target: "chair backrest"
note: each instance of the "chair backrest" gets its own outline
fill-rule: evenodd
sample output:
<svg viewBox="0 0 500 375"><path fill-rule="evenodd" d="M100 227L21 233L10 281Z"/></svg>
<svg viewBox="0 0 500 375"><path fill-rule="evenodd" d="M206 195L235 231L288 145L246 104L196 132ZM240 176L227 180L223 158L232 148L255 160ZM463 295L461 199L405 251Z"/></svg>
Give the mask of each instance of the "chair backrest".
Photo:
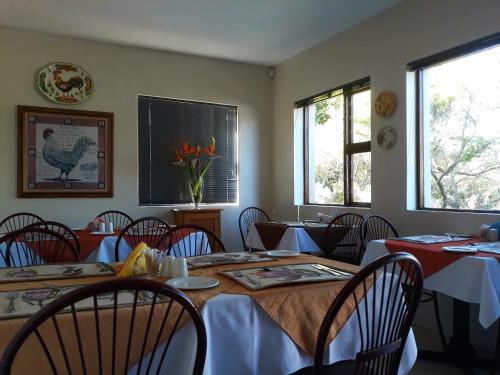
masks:
<svg viewBox="0 0 500 375"><path fill-rule="evenodd" d="M56 299L33 315L16 334L5 350L0 363L0 374L39 372L44 374L51 373L124 374L135 364L138 373L176 373L170 367L174 351L193 359L192 374L201 375L203 371L207 346L205 326L199 313L188 297L178 290L157 281L134 278L123 278L89 285L74 290ZM171 339L182 327L195 330L196 344L180 348L175 346L183 344ZM37 369L30 368L32 356L36 356ZM29 354L29 359L23 354Z"/></svg>
<svg viewBox="0 0 500 375"><path fill-rule="evenodd" d="M133 219L127 214L121 211L115 210L108 210L96 216L96 218L100 218L107 222L112 222L115 229L122 230L128 225L133 222Z"/></svg>
<svg viewBox="0 0 500 375"><path fill-rule="evenodd" d="M40 221L29 225L25 228L37 227L44 228L58 233L62 235L66 238L72 241L79 255L80 253L80 242L78 237L76 233L72 229L65 225L65 224L53 221Z"/></svg>
<svg viewBox="0 0 500 375"><path fill-rule="evenodd" d="M392 253L376 260L357 273L344 287L330 306L320 328L317 341L314 366L315 373L320 373L324 360L324 355L332 325L338 316L347 313L355 320L354 328L357 332L358 350L354 359L355 371L351 374L359 374L396 375L404 346L421 296L423 281L421 265L415 257L406 253Z"/></svg>
<svg viewBox="0 0 500 375"><path fill-rule="evenodd" d="M378 215L367 215L363 220L361 224L361 239L364 250L371 240L386 239L392 237L398 237L399 235L397 231L393 225L385 217Z"/></svg>
<svg viewBox="0 0 500 375"><path fill-rule="evenodd" d="M0 268L6 268L9 263L7 259L7 249L10 243L11 238L17 233L15 232L10 232L0 237Z"/></svg>
<svg viewBox="0 0 500 375"><path fill-rule="evenodd" d="M246 244L246 238L249 232L250 224L257 223L266 223L270 221L269 215L263 210L257 207L247 207L240 213L239 220L239 228L242 241L245 252L250 250Z"/></svg>
<svg viewBox="0 0 500 375"><path fill-rule="evenodd" d="M130 246L134 248L142 241L152 248L159 248L160 246L163 235L167 233L171 229L168 223L162 219L157 217L144 217L137 220L133 221L122 230L119 235L115 244L115 261L122 261L125 259L120 259L120 254L119 249L121 241L127 241Z"/></svg>
<svg viewBox="0 0 500 375"><path fill-rule="evenodd" d="M8 241L6 257L7 259L7 267L20 267L41 264L71 262L79 262L80 260L78 251L72 241L66 238L61 234L42 227L26 227L14 233Z"/></svg>
<svg viewBox="0 0 500 375"><path fill-rule="evenodd" d="M353 213L343 213L332 219L325 232L324 249L327 256L333 259L353 264L360 264L362 251L360 233L363 216ZM340 226L347 227L347 232L341 239L341 240L335 243L336 233L336 226Z"/></svg>
<svg viewBox="0 0 500 375"><path fill-rule="evenodd" d="M9 216L4 219L0 222L0 233L7 233L16 231L36 222L43 221L41 217L35 214L24 212L16 213Z"/></svg>
<svg viewBox="0 0 500 375"><path fill-rule="evenodd" d="M225 248L221 239L212 231L202 226L191 224L184 224L172 228L163 238L161 248L167 249L169 255L186 257L193 256L203 255L216 252L225 252Z"/></svg>

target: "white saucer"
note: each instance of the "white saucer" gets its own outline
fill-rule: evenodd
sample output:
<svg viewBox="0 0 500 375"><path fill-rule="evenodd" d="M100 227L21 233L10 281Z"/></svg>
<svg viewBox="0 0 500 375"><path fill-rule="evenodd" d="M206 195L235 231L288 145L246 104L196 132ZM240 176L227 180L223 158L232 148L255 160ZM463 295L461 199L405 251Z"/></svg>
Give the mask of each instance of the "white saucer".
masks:
<svg viewBox="0 0 500 375"><path fill-rule="evenodd" d="M114 231L110 232L103 232L97 231L93 231L89 233L92 235L107 235L116 233Z"/></svg>
<svg viewBox="0 0 500 375"><path fill-rule="evenodd" d="M192 276L188 277L180 277L171 279L166 282L169 285L175 288L183 290L190 290L207 289L215 287L219 285L219 280L212 278L200 276Z"/></svg>
<svg viewBox="0 0 500 375"><path fill-rule="evenodd" d="M444 251L456 253L474 253L478 251L477 249L470 247L456 246L446 246L441 249Z"/></svg>
<svg viewBox="0 0 500 375"><path fill-rule="evenodd" d="M262 254L272 257L291 257L300 255L300 252L296 251L286 250L272 250L270 251L266 251Z"/></svg>

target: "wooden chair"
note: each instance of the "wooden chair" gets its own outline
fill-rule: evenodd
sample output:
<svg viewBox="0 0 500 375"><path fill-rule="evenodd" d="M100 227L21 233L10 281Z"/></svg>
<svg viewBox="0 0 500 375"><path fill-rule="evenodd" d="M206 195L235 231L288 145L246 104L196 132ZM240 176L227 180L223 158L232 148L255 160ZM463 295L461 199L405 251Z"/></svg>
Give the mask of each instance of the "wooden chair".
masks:
<svg viewBox="0 0 500 375"><path fill-rule="evenodd" d="M13 236L14 236L16 232L10 232L0 237L0 268L2 268L6 267L9 263L7 260L7 249Z"/></svg>
<svg viewBox="0 0 500 375"><path fill-rule="evenodd" d="M41 217L35 214L24 212L16 213L9 216L0 222L0 233L7 233L16 231L36 222L43 221Z"/></svg>
<svg viewBox="0 0 500 375"><path fill-rule="evenodd" d="M361 238L363 249L365 249L370 241L374 240L391 238L392 237L400 237L395 227L385 217L378 215L369 215L365 216L361 224Z"/></svg>
<svg viewBox="0 0 500 375"><path fill-rule="evenodd" d="M150 247L155 248L159 248L164 234L165 234L171 229L168 223L162 219L157 217L144 217L137 220L133 221L124 228L119 235L115 244L115 259L117 262L125 260L120 258L119 248L122 241L127 241L130 246L134 248L141 242L145 243Z"/></svg>
<svg viewBox="0 0 500 375"><path fill-rule="evenodd" d="M328 258L340 261L358 265L361 263L361 258L363 253L362 249L360 231L361 233L361 223L363 219L363 216L353 213L343 213L331 220L325 232L324 246L324 250ZM334 232L337 225L346 226L350 229L340 241L336 243L332 239L336 237Z"/></svg>
<svg viewBox="0 0 500 375"><path fill-rule="evenodd" d="M7 267L20 267L40 264L70 262L80 262L79 254L73 242L57 232L52 231L42 227L26 227L12 234L8 242L6 255Z"/></svg>
<svg viewBox="0 0 500 375"><path fill-rule="evenodd" d="M368 243L373 240L386 239L393 237L400 237L394 226L385 217L378 215L365 216L361 225L361 238L363 246L363 251L366 250ZM433 304L438 330L443 348L444 350L447 345L441 321L437 294L435 291L423 290L423 297L420 302L424 303L433 302Z"/></svg>
<svg viewBox="0 0 500 375"><path fill-rule="evenodd" d="M246 238L248 234L249 230L251 224L256 223L266 223L270 221L269 215L263 210L257 207L247 207L240 213L239 220L239 228L242 241L243 245L245 251L251 251L246 244Z"/></svg>
<svg viewBox="0 0 500 375"><path fill-rule="evenodd" d="M54 221L41 221L28 225L26 228L38 227L47 229L58 233L62 235L66 238L72 241L79 255L80 253L80 242L78 237L76 233L70 228L64 224Z"/></svg>
<svg viewBox="0 0 500 375"><path fill-rule="evenodd" d="M203 255L216 252L225 252L225 248L221 239L212 231L202 226L191 224L186 224L174 227L165 235L162 241L161 248L167 249L169 255L185 257Z"/></svg>
<svg viewBox="0 0 500 375"><path fill-rule="evenodd" d="M123 278L91 284L72 291L55 300L33 315L17 332L5 350L0 363L0 374L9 374L19 366L24 356L16 358L17 353L29 353L30 357L37 355L37 368L32 372L59 374L65 373L112 374L125 373L135 364L138 373L147 374L169 373L168 354L172 347L172 338L179 329L192 322L195 332L196 342L193 346L193 361L192 374L201 375L203 371L207 347L206 330L201 316L188 297L178 290L157 281L134 278ZM85 310L79 310L77 306L83 302L88 306ZM130 301L126 307L119 304L128 297Z"/></svg>
<svg viewBox="0 0 500 375"><path fill-rule="evenodd" d="M397 375L400 361L422 291L423 277L421 266L415 257L406 253L393 253L377 259L357 273L345 286L330 306L320 327L316 345L314 366L300 370L294 374L312 374L317 375L330 374ZM360 343L359 350L353 359L340 361L330 365L324 363L324 354L327 347L330 330L339 314L345 313L352 310L352 315L357 321L357 339Z"/></svg>
<svg viewBox="0 0 500 375"><path fill-rule="evenodd" d="M107 222L112 222L114 228L119 230L123 229L128 225L133 222L133 219L127 214L121 211L115 210L111 210L100 213L96 218L100 218Z"/></svg>

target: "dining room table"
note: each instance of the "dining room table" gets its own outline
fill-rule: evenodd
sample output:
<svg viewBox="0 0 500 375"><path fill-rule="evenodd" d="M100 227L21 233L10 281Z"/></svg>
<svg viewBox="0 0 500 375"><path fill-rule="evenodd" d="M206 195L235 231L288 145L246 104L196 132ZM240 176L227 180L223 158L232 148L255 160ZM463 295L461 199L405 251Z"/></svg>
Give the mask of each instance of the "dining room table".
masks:
<svg viewBox="0 0 500 375"><path fill-rule="evenodd" d="M301 252L305 252L316 255L325 255L325 234L328 227L328 223L310 222L291 222L286 221L282 222L256 223L250 224L246 242L247 247L254 250L287 250ZM333 244L340 242L350 229L347 225L333 225L330 229L330 237L328 243Z"/></svg>
<svg viewBox="0 0 500 375"><path fill-rule="evenodd" d="M85 262L102 262L111 263L116 261L115 252L116 243L118 240L120 232L117 230L112 233L100 233L87 230L77 229L75 233L80 243L80 261ZM194 242L194 246L201 248L205 248L204 244L209 240L205 235L200 236L189 230L178 232L173 240L176 242L181 241ZM125 259L130 254L133 249L128 240L128 235L125 235L120 242L118 251L119 259ZM5 256L7 247L7 243L0 243L0 268L6 266L6 260ZM62 260L71 261L73 255L69 253L63 255ZM30 246L30 240L21 246ZM185 248L190 248L186 242ZM184 248L182 245L179 247Z"/></svg>
<svg viewBox="0 0 500 375"><path fill-rule="evenodd" d="M344 275L356 273L360 267L348 264L304 254L278 259L262 257L257 253L225 253L229 255L214 254L206 256L197 263L191 260L190 276L206 276L218 281L218 285L210 289L190 290L184 291L201 313L207 331L207 352L204 375L227 374L288 374L313 364L316 337L322 320L329 306L348 280ZM324 281L296 282L253 290L246 287L239 275L256 268L261 272L277 267L283 270L312 264L338 271L341 277L334 278L330 272L316 273L316 277L324 277ZM356 316L346 309L335 323L325 357L330 363L354 358L360 346ZM7 304L6 295L9 291L28 291L47 290L46 280L0 282L0 329L3 333L0 337L0 354L29 316L10 316L4 312ZM188 373L192 365L196 337L193 324L187 324L175 333L166 358L174 374ZM75 287L112 279L118 276L106 274L75 278L65 278L49 281L53 288ZM410 331L400 362L399 374L407 374L416 360L417 351L414 336ZM31 368L34 359L26 357L25 362L21 357L18 362L21 369ZM167 278L157 277L158 282L168 282ZM377 288L388 287L385 283L377 283ZM229 258L229 263L220 262L221 257ZM28 348L21 355L32 356ZM128 372L135 373L135 368L132 364ZM119 268L121 264L112 264L115 269ZM218 257L217 261L210 262L213 257ZM377 301L369 301L368 307ZM153 364L159 359L153 358ZM14 301L19 304L21 299ZM209 265L202 263L208 261Z"/></svg>
<svg viewBox="0 0 500 375"><path fill-rule="evenodd" d="M367 246L361 265L365 265L386 254L400 251L407 252L415 256L420 262L423 269L425 289L441 293L453 298L452 335L443 353L419 350L419 356L426 359L452 362L463 368L466 373L474 374L473 365L491 367L491 360L479 357L470 341L470 303L479 305L479 322L483 328L487 328L500 318L500 242L495 244L482 243L478 238L455 239L451 238L447 241L432 243L420 243L397 238L371 241Z"/></svg>

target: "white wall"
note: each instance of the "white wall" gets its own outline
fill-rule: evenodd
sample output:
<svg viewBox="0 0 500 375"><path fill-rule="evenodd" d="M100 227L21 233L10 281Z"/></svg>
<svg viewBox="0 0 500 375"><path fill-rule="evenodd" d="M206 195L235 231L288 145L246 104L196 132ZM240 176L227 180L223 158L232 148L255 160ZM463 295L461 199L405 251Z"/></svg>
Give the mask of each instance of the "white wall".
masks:
<svg viewBox="0 0 500 375"><path fill-rule="evenodd" d="M61 221L73 226L82 226L97 214L106 209L116 208L127 212L134 217L153 215L167 217L171 222L170 207L138 208L137 175L137 95L142 94L230 104L239 106L240 161L240 206L224 206L222 222L222 238L229 249L242 249L237 228L237 220L241 208L250 205L267 206L270 201L271 185L271 140L272 82L268 77L266 68L257 66L144 49L124 47L103 43L67 38L0 27L0 218L17 211L32 211L45 218ZM48 102L34 88L34 73L42 66L53 61L65 61L82 65L95 79L95 92L92 98L82 104L68 107L74 109L114 112L115 117L114 132L114 197L107 199L16 199L17 163L17 138L16 105L27 105L53 107L66 107Z"/></svg>
<svg viewBox="0 0 500 375"><path fill-rule="evenodd" d="M406 138L413 135L406 132L406 67L407 63L499 31L500 2L496 0L407 0L392 9L314 47L280 64L276 70L274 93L274 198L272 207L281 217L295 217L296 209L293 204L293 102L366 76L371 76L372 102L380 91L389 90L395 92L399 102L395 113L386 120L372 115L372 211L388 217L403 234L420 233L439 233L444 231L471 232L477 231L480 223L500 221L499 215L410 211L406 209L407 173L407 155ZM390 150L382 150L376 143L375 137L378 130L385 125L393 125L398 131L398 143ZM326 208L316 207L301 208L304 217L311 217ZM363 215L370 211L358 209Z"/></svg>

